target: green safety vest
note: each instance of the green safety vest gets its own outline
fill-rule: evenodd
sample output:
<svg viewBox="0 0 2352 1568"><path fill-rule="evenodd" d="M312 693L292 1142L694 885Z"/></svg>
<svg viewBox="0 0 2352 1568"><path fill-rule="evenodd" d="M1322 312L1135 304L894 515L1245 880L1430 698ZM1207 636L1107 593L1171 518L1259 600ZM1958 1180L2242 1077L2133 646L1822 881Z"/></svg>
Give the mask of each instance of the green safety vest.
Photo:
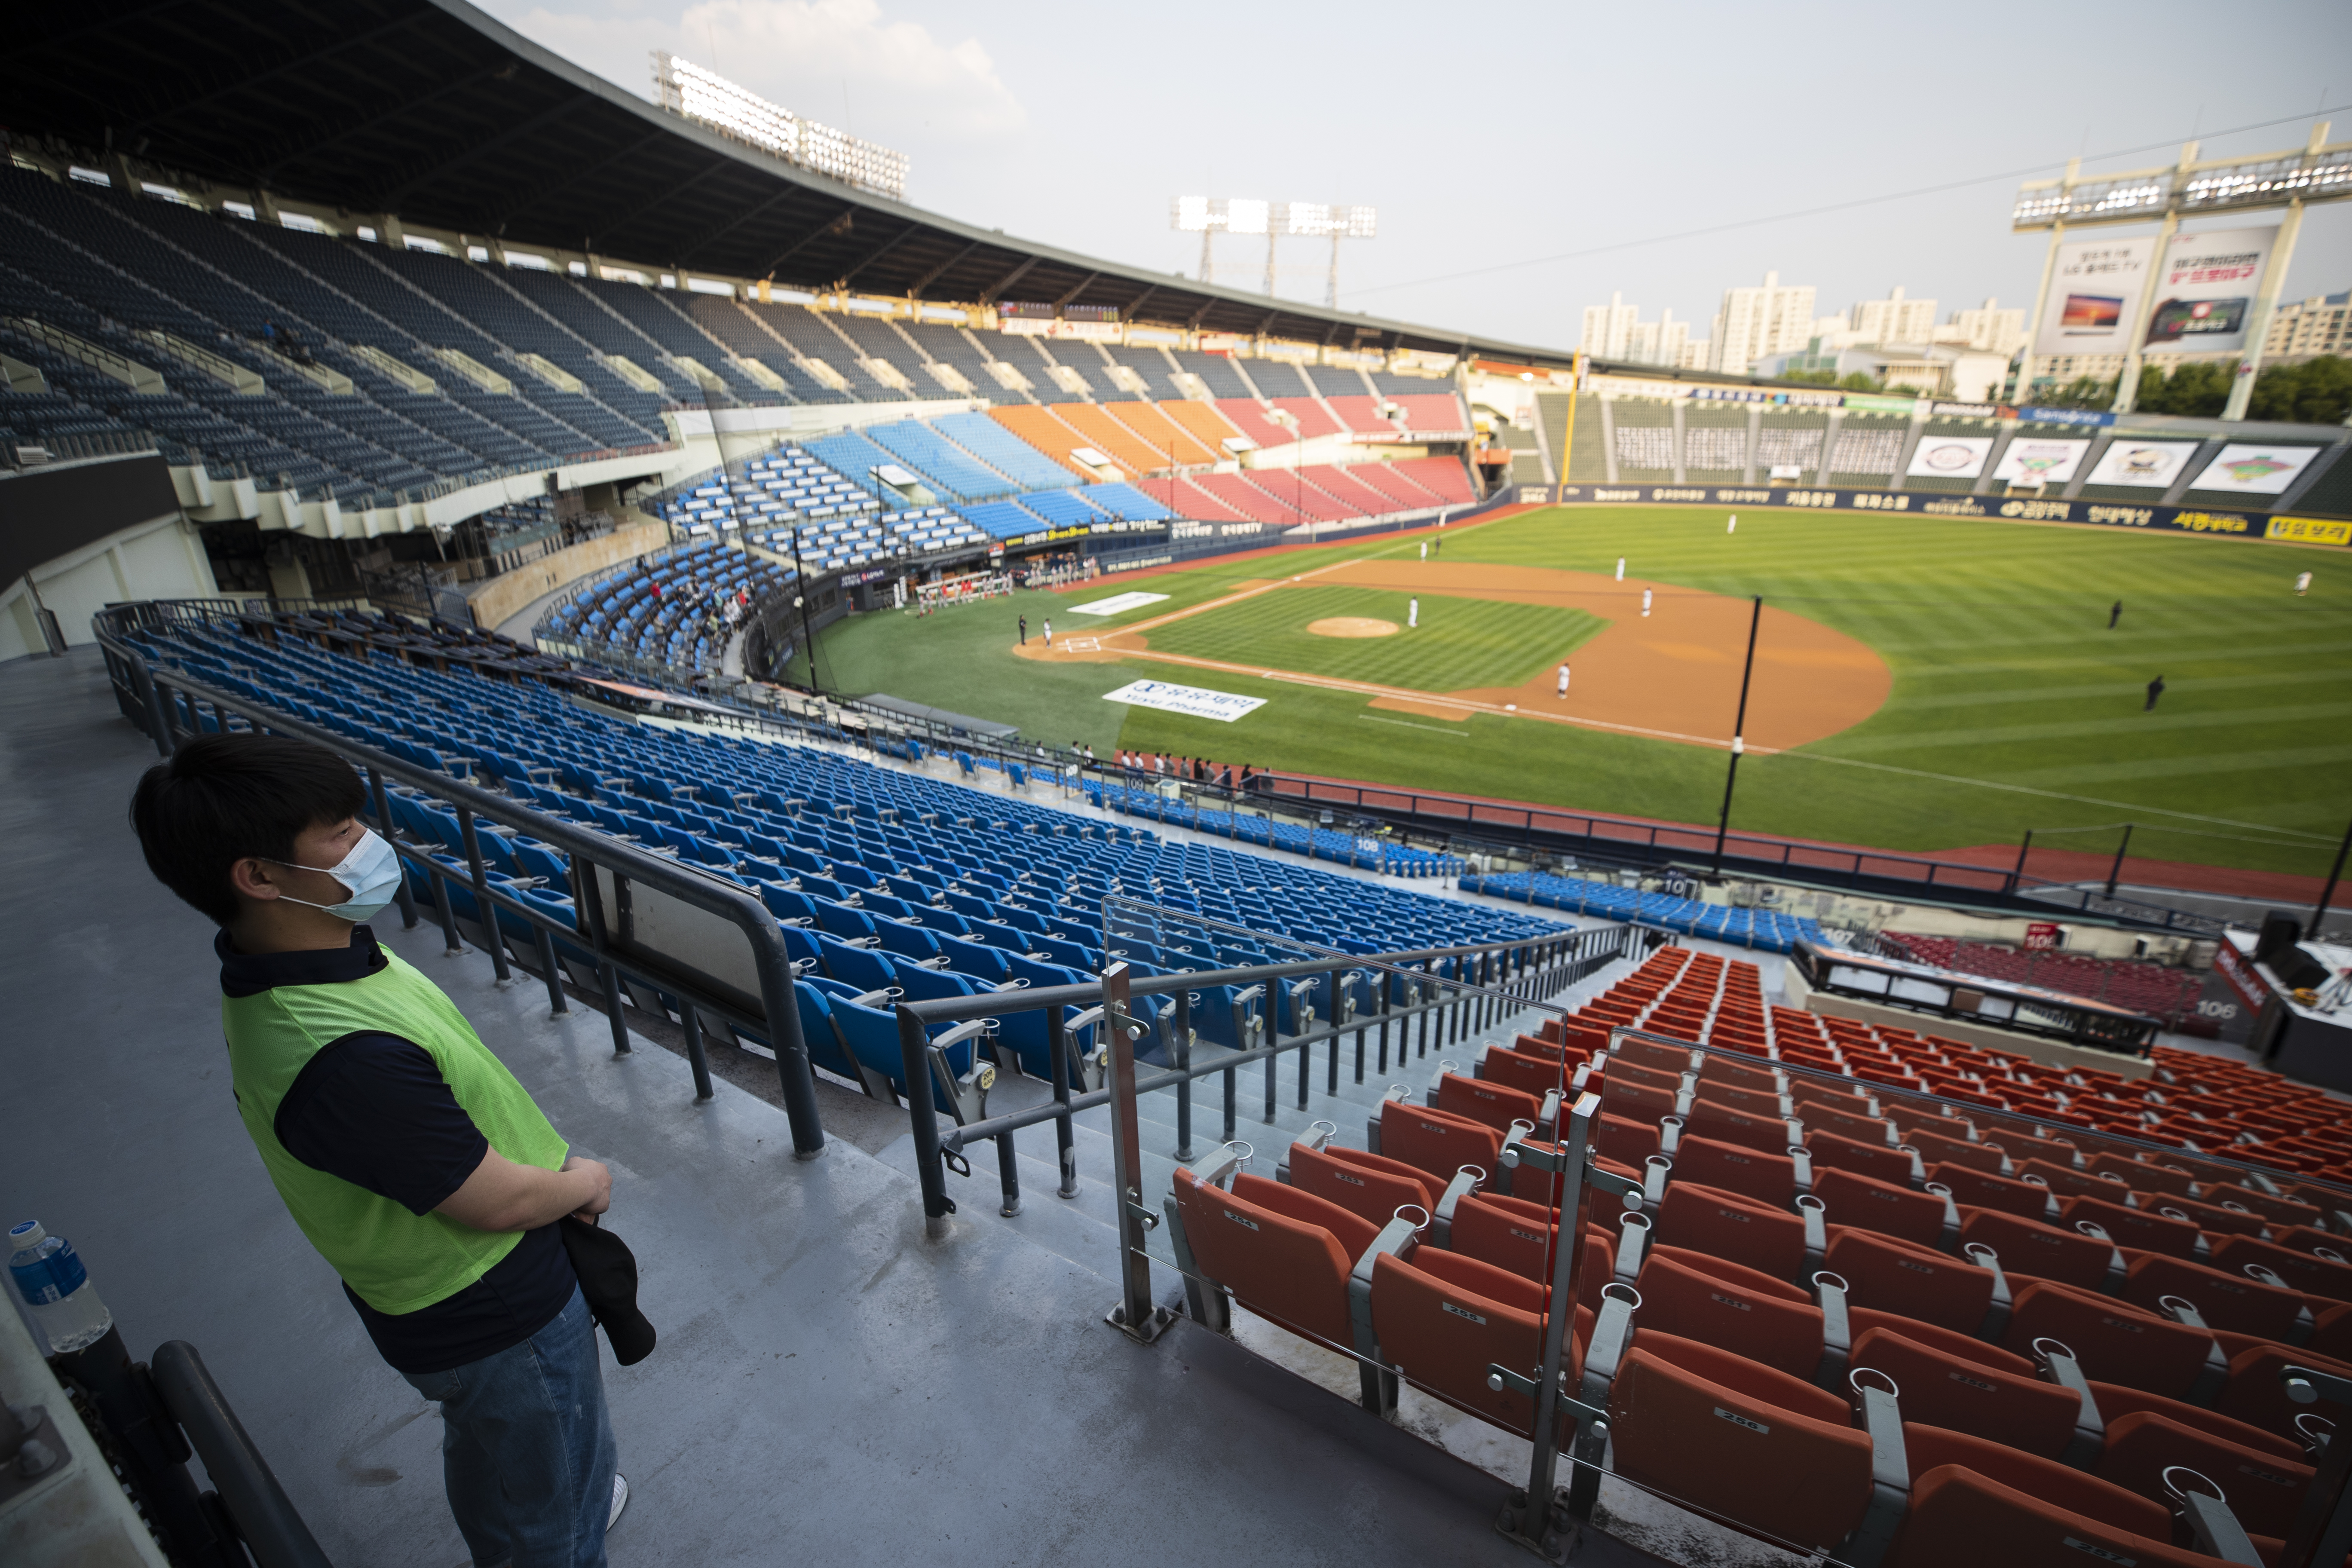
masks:
<svg viewBox="0 0 2352 1568"><path fill-rule="evenodd" d="M434 1211L417 1216L402 1205L302 1163L282 1146L273 1126L278 1108L305 1065L325 1046L353 1033L380 1032L404 1037L429 1053L459 1104L496 1152L518 1163L559 1169L569 1147L502 1062L491 1053L447 995L418 971L385 947L386 967L359 980L315 984L282 985L245 997L223 997L222 1012L239 1112L284 1203L307 1237L363 1302L387 1315L406 1314L443 1300L478 1279L520 1244L522 1231L479 1231Z"/></svg>

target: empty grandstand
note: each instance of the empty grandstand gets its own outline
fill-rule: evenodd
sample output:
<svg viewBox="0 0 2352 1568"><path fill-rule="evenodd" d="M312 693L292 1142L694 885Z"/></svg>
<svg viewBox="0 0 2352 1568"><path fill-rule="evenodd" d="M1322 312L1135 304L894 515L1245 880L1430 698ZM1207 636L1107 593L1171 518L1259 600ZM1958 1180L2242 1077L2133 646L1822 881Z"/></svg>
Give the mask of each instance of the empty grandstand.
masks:
<svg viewBox="0 0 2352 1568"><path fill-rule="evenodd" d="M1695 876L1564 872L1489 799L1439 831L1318 810L1352 784L1244 772L1090 743L859 686L861 700L776 680L825 622L891 631L934 666L995 637L1009 678L1142 729L1212 691L1121 692L1066 628L1203 604L1258 562L1193 592L1192 555L1277 545L1417 563L1411 536L1485 506L1697 485L1817 508L2061 507L2147 500L1973 474L1906 482L1922 437L2083 440L2083 460L2153 429L2195 447L2164 500L2261 529L2347 476L2334 437L2305 434L2282 491L2198 489L2232 430L1973 412L1576 357L1060 252L839 182L601 81L455 0L356 0L344 9L194 3L12 17L8 169L0 170L0 479L17 567L0 668L16 988L6 1177L21 1208L80 1244L11 1268L26 1320L0 1316L0 1537L34 1561L403 1564L530 1554L455 1524L485 1468L466 1449L478 1358L395 1377L388 1340L439 1308L518 1312L493 1252L545 1265L611 1406L573 1557L610 1562L1045 1558L1388 1564L1567 1562L1928 1568L2017 1563L2312 1568L2352 1532L2337 1420L2352 1408L2352 1144L2336 1100L2231 1047L2149 1038L2187 1007L2181 970L1895 931L1845 948L1817 889L1730 904ZM479 1052L421 1057L462 1118L520 1091L558 1137L438 1152L437 1190L383 1194L335 1171L389 1123L362 1116L327 1153L295 1154L275 1113L229 1094L219 994L290 1016L394 984ZM349 884L316 942L265 952L246 909L217 933L150 878L122 806L145 768L205 737L268 732L314 742L350 860L240 838L229 888L257 904L257 867ZM1966 987L2070 991L2131 1022L2081 1037L1838 996L1805 966L1900 953ZM378 1213L464 1258L413 1310L343 1311L314 1237L341 1222L277 1200L269 1179ZM459 1202L470 1169L539 1178L580 1160L612 1177L603 1225ZM282 1106L404 1045L333 1016L289 1041ZM1363 717L1467 754L1522 721L1392 702ZM112 1312L92 1346L54 1339L80 1257ZM1050 574L1080 595L934 609ZM1237 757L1305 705L1229 731ZM1050 606L1063 664L1022 646Z"/></svg>

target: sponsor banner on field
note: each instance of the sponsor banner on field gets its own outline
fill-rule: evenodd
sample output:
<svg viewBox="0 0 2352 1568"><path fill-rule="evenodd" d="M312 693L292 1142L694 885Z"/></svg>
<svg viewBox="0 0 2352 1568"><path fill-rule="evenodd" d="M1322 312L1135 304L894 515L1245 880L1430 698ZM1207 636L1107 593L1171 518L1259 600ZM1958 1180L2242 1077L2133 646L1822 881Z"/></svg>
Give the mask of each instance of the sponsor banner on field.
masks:
<svg viewBox="0 0 2352 1568"><path fill-rule="evenodd" d="M1132 591L1106 598L1071 606L1072 612L1098 616L1110 616L1167 600L1169 595Z"/></svg>
<svg viewBox="0 0 2352 1568"><path fill-rule="evenodd" d="M2152 285L2155 304L2148 320L2146 348L2237 353L2245 347L2247 321L2260 276L2279 230L2274 226L2175 235Z"/></svg>
<svg viewBox="0 0 2352 1568"><path fill-rule="evenodd" d="M2341 546L2352 544L2352 521L2322 520L2295 517L2277 517L2270 519L2264 537L2274 541Z"/></svg>
<svg viewBox="0 0 2352 1568"><path fill-rule="evenodd" d="M2129 351L2155 248L2152 236L2131 238L2096 238L2061 244L2043 315L2035 327L2034 353L2045 355L2118 355Z"/></svg>
<svg viewBox="0 0 2352 1568"><path fill-rule="evenodd" d="M1103 695L1106 700L1231 723L1265 704L1266 700L1147 679L1136 681Z"/></svg>
<svg viewBox="0 0 2352 1568"><path fill-rule="evenodd" d="M1989 437L1922 437L1906 471L1909 476L1953 479L1972 479L1980 475L1995 438Z"/></svg>
<svg viewBox="0 0 2352 1568"><path fill-rule="evenodd" d="M1558 488L1558 500L1568 504L1686 504L1738 507L1884 512L1936 518L1955 517L2084 524L2263 538L2273 520L2261 513L2105 501L1862 489L1710 486L1576 484ZM1523 496L1551 500L1555 492L1528 486Z"/></svg>
<svg viewBox="0 0 2352 1568"><path fill-rule="evenodd" d="M2225 490L2268 494L2283 493L2302 472L2320 449L2311 446L2288 446L2262 443L2235 443L2226 446L2194 480L2191 489L2205 490Z"/></svg>
<svg viewBox="0 0 2352 1568"><path fill-rule="evenodd" d="M2194 441L2148 441L2121 437L2111 443L2087 478L2090 484L2137 487L2163 490L2172 486L2200 444Z"/></svg>
<svg viewBox="0 0 2352 1568"><path fill-rule="evenodd" d="M2090 442L2083 438L2046 438L2019 437L2012 439L2003 452L1994 476L2012 485L2063 485L2071 479Z"/></svg>

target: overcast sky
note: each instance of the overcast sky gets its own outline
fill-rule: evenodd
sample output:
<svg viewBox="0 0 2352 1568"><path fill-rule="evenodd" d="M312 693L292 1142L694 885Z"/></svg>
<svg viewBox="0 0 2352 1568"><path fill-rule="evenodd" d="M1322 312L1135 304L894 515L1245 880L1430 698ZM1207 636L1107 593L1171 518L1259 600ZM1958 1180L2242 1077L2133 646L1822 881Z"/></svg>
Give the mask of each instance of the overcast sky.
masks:
<svg viewBox="0 0 2352 1568"><path fill-rule="evenodd" d="M1198 0L1180 7L923 0L481 0L488 12L550 48L641 95L649 95L649 49L668 48L805 115L908 153L912 202L962 220L1127 263L1197 274L1199 238L1169 230L1170 200L1182 194L1377 205L1381 237L1349 244L1341 260L1341 307L1547 345L1573 346L1584 307L1620 290L1650 319L1669 308L1703 337L1724 289L1777 268L1784 283L1813 283L1822 315L1900 285L1949 310L1990 297L2029 306L2045 240L2007 229L2019 169L2055 174L2069 155L2147 150L2088 166L2118 170L2169 162L2193 133L2210 156L2299 146L2316 107L2352 103L2352 6L2342 0L2254 0L2221 10L2184 0L1983 0L1958 6L1501 4L1464 9L1378 0L1316 6ZM2285 298L2352 288L2352 202L2317 207L2304 226ZM1328 247L1298 241L1284 250L1283 295L1320 301ZM1261 288L1264 242L1221 241L1218 281ZM1988 176L1959 188L1795 219L1780 214ZM2352 140L2352 110L2337 110L2331 140ZM1776 218L1685 238L1687 230Z"/></svg>

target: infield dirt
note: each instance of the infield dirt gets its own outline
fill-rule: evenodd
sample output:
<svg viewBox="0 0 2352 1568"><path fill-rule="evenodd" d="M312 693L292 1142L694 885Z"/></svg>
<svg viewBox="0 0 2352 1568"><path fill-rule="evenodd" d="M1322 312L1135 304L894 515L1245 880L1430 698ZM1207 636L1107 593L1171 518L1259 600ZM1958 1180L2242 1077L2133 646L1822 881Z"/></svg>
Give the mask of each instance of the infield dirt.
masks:
<svg viewBox="0 0 2352 1568"><path fill-rule="evenodd" d="M1752 605L1746 600L1644 580L1548 568L1461 562L1356 560L1338 563L1290 578L1248 581L1220 598L1046 649L1035 643L1016 650L1023 658L1050 661L1148 660L1208 670L1287 679L1367 695L1373 708L1458 721L1475 712L1501 713L1702 744L1724 745L1733 732ZM1474 688L1437 694L1154 650L1151 630L1308 584L1352 585L1422 595L1423 630L1438 626L1446 597L1577 608L1611 623L1574 651L1570 692L1560 698L1553 667L1517 688ZM1756 667L1744 733L1751 748L1779 750L1825 739L1868 719L1885 701L1893 682L1889 668L1870 646L1821 623L1767 605L1758 628ZM1643 591L1651 592L1651 614L1642 615Z"/></svg>

